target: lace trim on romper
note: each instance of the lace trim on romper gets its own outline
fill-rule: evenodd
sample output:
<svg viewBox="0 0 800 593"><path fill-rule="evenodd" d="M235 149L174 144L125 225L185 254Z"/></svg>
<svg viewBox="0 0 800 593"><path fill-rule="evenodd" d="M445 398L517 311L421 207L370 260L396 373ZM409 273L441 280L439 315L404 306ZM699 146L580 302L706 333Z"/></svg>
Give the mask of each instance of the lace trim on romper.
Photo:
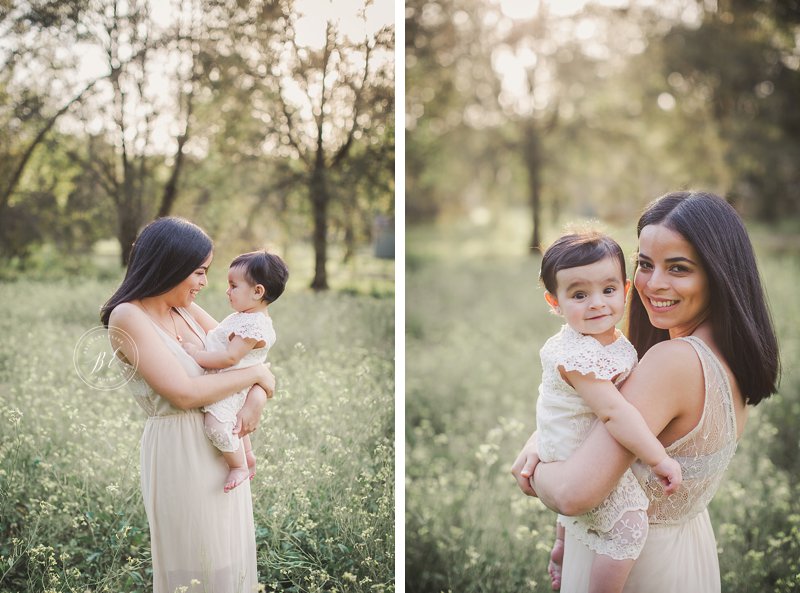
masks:
<svg viewBox="0 0 800 593"><path fill-rule="evenodd" d="M542 366L542 381L537 402L537 429L539 433L539 448L542 461L564 460L572 454L584 440L597 420L590 407L581 397L560 375L559 367L586 375L593 374L597 379L612 380L618 385L626 378L637 362L636 350L622 334L610 345L605 346L592 337L583 335L565 324L560 332L548 340L540 351ZM647 510L649 501L632 472L628 469L608 497L596 508L583 515L575 517L559 516L559 521L574 536L596 552L616 559L637 558L646 540L648 528Z"/></svg>
<svg viewBox="0 0 800 593"><path fill-rule="evenodd" d="M221 352L227 349L229 342L229 337L233 335L265 342L265 346L251 349L236 365L220 370L220 373L235 369L244 368L266 362L268 350L276 340L276 335L270 318L262 313L245 313L237 312L228 316L207 335L207 350L211 352ZM216 448L225 452L237 451L240 438L232 432L236 422L236 415L244 404L249 388L246 388L210 405L202 407L202 411L213 415L222 426L223 431L206 422L206 435Z"/></svg>

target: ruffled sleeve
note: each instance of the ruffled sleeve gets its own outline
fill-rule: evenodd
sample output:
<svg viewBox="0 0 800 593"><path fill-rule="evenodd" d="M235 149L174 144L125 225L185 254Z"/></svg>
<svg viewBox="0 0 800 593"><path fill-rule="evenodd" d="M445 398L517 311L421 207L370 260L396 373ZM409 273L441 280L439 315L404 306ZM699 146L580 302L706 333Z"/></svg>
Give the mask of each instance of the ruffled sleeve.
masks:
<svg viewBox="0 0 800 593"><path fill-rule="evenodd" d="M604 346L593 337L582 334L565 325L557 339L552 344L551 360L556 367L563 367L566 372L576 371L583 375L593 374L595 378L603 380L621 380L627 376L636 363L636 351L623 335L610 345Z"/></svg>
<svg viewBox="0 0 800 593"><path fill-rule="evenodd" d="M265 342L265 348L271 348L277 338L270 318L261 313L238 313L233 316L226 329L229 336L233 335Z"/></svg>

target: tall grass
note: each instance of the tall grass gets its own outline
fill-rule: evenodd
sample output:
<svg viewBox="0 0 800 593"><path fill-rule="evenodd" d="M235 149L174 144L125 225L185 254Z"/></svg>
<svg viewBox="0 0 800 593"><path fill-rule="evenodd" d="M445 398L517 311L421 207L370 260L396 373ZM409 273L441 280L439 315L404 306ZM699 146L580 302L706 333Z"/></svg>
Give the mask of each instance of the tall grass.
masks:
<svg viewBox="0 0 800 593"><path fill-rule="evenodd" d="M537 281L540 257L524 254L525 234L517 231L513 221L498 228L414 228L407 234L406 319L406 589L420 593L521 591L543 592L551 590L545 568L554 534L554 515L535 499L522 495L508 469L535 425L535 401L541 373L538 350L562 323L548 312ZM798 487L800 447L796 433L800 422L800 303L796 297L800 267L800 252L778 252L765 247L776 243L756 229L754 235L779 334L784 374L779 395L752 409L747 429L721 489L709 508L719 547L723 589L726 593L787 592L800 590L800 505ZM635 243L635 235L627 228L614 231L629 254ZM545 239L553 239L559 231L553 229Z"/></svg>
<svg viewBox="0 0 800 593"><path fill-rule="evenodd" d="M84 332L97 324L98 307L111 293L119 281L76 278L45 282L22 280L0 285L3 314L0 318L0 491L0 592L119 592L148 590L151 577L147 523L139 491L138 444L145 418L125 388L111 392L94 391L81 382L72 366L73 347ZM260 579L267 591L393 591L394 545L393 353L394 304L390 289L383 285L379 292L391 298L335 293L317 294L292 289L271 308L279 339L270 356L278 382L277 396L269 402L260 429L253 438L260 469L252 484ZM201 296L200 303L220 320L228 311L220 277Z"/></svg>

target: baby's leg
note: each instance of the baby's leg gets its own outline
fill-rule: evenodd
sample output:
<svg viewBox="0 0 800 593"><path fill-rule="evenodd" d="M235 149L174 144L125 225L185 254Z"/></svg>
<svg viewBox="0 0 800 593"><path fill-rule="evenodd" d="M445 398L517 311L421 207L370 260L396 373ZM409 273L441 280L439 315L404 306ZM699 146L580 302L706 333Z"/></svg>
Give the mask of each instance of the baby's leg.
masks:
<svg viewBox="0 0 800 593"><path fill-rule="evenodd" d="M223 456L228 464L230 470L224 486L224 491L228 492L240 485L250 476L250 471L242 454L242 445L240 444L239 448L234 452L223 452Z"/></svg>
<svg viewBox="0 0 800 593"><path fill-rule="evenodd" d="M239 438L232 433L233 422L220 422L213 414L205 412L204 423L206 435L215 447L221 451L230 470L225 482L224 491L227 492L235 488L247 479L249 475L249 470L242 454L242 445Z"/></svg>
<svg viewBox="0 0 800 593"><path fill-rule="evenodd" d="M564 546L565 528L558 521L556 524L556 539L552 548L548 568L548 572L551 579L551 588L556 591L560 590L562 574L562 568L564 552Z"/></svg>
<svg viewBox="0 0 800 593"><path fill-rule="evenodd" d="M249 471L249 476L251 481L255 475L256 467L256 458L253 452L250 437L251 436L247 435L242 438L247 464Z"/></svg>
<svg viewBox="0 0 800 593"><path fill-rule="evenodd" d="M590 575L589 593L621 593L635 562L635 558L627 558L616 560L610 556L597 553L594 558ZM608 536L622 545L623 541L633 547L618 548L618 551L626 555L637 556L645 541L648 531L648 520L646 512L642 509L625 512L613 526Z"/></svg>
<svg viewBox="0 0 800 593"><path fill-rule="evenodd" d="M591 568L590 579L589 593L619 593L622 591L629 574L633 567L636 559L630 559L616 560L608 556L600 554L596 554Z"/></svg>

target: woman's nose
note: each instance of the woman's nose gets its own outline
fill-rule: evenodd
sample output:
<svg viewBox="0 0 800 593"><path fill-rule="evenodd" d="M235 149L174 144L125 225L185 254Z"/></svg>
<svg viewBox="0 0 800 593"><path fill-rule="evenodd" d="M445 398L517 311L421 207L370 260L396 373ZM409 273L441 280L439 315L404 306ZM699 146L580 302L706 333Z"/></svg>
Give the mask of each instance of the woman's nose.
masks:
<svg viewBox="0 0 800 593"><path fill-rule="evenodd" d="M647 284L650 289L658 289L667 287L667 277L661 270L655 269L650 275Z"/></svg>

